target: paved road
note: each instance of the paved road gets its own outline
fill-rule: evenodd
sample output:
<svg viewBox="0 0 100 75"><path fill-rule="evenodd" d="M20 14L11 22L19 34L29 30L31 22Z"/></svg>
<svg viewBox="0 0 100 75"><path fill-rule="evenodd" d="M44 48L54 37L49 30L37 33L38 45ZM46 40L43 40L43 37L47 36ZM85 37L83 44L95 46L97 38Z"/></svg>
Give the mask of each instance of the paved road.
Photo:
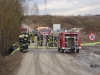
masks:
<svg viewBox="0 0 100 75"><path fill-rule="evenodd" d="M29 49L29 52L25 54L22 61L17 73L14 75L100 75L100 67L94 68L90 68L90 64L93 63L93 56L92 58L93 54L92 56L91 51L81 50L79 54L71 54L65 53L63 54L58 52L57 49L36 49L32 47L32 46L36 46L36 43L34 44L31 43L31 46ZM100 56L95 56L95 60L97 64L98 63L100 62ZM36 39L37 39L35 36L35 42L37 42Z"/></svg>
<svg viewBox="0 0 100 75"><path fill-rule="evenodd" d="M28 53L25 54L21 63L21 65L17 73L15 74L18 75L100 75L100 68L95 68L97 69L93 68L93 69L88 66L90 65L87 65L86 60L85 62L83 58L85 58L81 56L84 55L84 51L81 51L80 54L73 54L71 55L67 53L64 54L57 52L57 49L36 49L30 48ZM35 44L31 44L32 47Z"/></svg>

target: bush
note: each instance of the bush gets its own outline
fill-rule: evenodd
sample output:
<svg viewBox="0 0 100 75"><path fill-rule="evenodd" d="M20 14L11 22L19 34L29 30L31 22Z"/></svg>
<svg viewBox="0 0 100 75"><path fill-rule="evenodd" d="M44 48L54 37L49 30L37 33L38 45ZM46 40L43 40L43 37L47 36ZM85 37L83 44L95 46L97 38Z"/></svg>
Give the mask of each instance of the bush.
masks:
<svg viewBox="0 0 100 75"><path fill-rule="evenodd" d="M19 29L21 24L22 18L22 13L21 0L0 0L0 5L1 3L0 8L0 54L4 55L3 56L9 52L7 51L11 48L12 44L14 44L18 39L19 33Z"/></svg>

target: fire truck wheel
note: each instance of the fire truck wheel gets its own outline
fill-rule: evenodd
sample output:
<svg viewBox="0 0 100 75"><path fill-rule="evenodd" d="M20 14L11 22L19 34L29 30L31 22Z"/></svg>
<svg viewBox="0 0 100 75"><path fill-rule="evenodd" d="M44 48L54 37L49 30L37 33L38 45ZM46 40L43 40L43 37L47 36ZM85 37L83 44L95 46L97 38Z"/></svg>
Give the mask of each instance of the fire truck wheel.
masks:
<svg viewBox="0 0 100 75"><path fill-rule="evenodd" d="M79 53L79 49L77 49L77 53Z"/></svg>
<svg viewBox="0 0 100 75"><path fill-rule="evenodd" d="M62 53L64 53L64 49L62 49Z"/></svg>
<svg viewBox="0 0 100 75"><path fill-rule="evenodd" d="M58 48L58 52L60 52L60 48Z"/></svg>

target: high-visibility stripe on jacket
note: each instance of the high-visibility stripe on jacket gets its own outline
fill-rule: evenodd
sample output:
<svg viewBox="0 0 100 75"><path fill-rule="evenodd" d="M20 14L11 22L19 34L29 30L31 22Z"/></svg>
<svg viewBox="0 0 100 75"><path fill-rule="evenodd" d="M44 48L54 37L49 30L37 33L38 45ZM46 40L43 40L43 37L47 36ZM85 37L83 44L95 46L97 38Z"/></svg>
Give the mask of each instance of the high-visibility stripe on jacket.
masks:
<svg viewBox="0 0 100 75"><path fill-rule="evenodd" d="M53 38L51 37L48 38L48 43L53 43Z"/></svg>

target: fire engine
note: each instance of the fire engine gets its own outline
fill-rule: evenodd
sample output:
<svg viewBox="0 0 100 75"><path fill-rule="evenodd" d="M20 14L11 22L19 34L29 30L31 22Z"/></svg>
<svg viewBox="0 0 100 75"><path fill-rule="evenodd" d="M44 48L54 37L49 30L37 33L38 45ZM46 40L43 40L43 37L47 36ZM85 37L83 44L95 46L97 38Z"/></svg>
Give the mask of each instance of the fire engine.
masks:
<svg viewBox="0 0 100 75"><path fill-rule="evenodd" d="M63 53L67 51L71 53L75 52L79 53L79 51L81 48L81 44L80 33L77 31L65 31L67 32L63 32L59 33L58 38L58 51L60 52L61 51Z"/></svg>
<svg viewBox="0 0 100 75"><path fill-rule="evenodd" d="M44 35L47 35L51 33L51 28L47 27L38 27L38 32L39 32Z"/></svg>
<svg viewBox="0 0 100 75"><path fill-rule="evenodd" d="M23 33L28 33L29 31L29 30L28 26L23 25L23 26L20 27L20 32Z"/></svg>

